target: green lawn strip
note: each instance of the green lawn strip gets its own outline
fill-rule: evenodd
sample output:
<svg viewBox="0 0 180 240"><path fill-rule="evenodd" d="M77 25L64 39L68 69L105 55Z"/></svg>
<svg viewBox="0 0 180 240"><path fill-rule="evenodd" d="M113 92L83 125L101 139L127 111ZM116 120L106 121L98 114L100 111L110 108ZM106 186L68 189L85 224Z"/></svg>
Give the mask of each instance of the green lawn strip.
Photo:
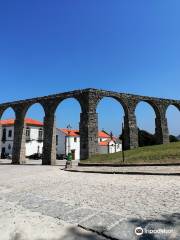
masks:
<svg viewBox="0 0 180 240"><path fill-rule="evenodd" d="M125 163L176 163L180 162L180 142L176 142L178 143L172 143L161 145L142 147L136 149L125 151ZM88 159L80 162L83 163L122 163L122 154L120 151L119 153L107 154L101 154L95 155Z"/></svg>

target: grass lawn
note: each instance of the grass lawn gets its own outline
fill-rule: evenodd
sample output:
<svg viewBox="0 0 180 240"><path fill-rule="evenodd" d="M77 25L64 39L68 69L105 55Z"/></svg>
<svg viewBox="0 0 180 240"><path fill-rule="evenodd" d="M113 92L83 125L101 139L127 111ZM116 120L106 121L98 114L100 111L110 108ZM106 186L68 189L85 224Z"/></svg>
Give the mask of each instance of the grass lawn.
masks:
<svg viewBox="0 0 180 240"><path fill-rule="evenodd" d="M141 147L136 149L130 150L128 150L124 152L125 156L125 163L180 163L180 142L175 142L177 143L171 143L162 145L158 145L145 147ZM90 158L87 160L81 160L81 163L114 163L118 164L123 162L122 159L122 152L118 152L120 153L108 154L101 154L95 155Z"/></svg>

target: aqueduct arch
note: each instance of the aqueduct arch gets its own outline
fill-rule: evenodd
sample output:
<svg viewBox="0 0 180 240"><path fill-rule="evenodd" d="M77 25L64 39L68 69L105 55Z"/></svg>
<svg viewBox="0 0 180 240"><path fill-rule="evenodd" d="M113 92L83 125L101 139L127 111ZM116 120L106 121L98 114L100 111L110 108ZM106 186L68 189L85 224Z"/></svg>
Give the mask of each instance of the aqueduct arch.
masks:
<svg viewBox="0 0 180 240"><path fill-rule="evenodd" d="M75 98L70 97L60 101L55 110L55 126L59 128L69 127L73 129L79 129L80 118L80 114L83 112L81 104L79 100ZM65 145L61 147L63 148L64 147L66 153L72 150L73 150L73 154L73 158L78 157L80 152L76 150L74 150L69 146L69 141L66 141L65 139ZM57 135L56 143L58 144L60 140L60 139ZM56 150L56 154L57 156L60 152L57 147ZM71 119L73 119L73 121L68 121ZM58 134L59 133L55 134L58 135Z"/></svg>
<svg viewBox="0 0 180 240"><path fill-rule="evenodd" d="M100 131L100 123L102 120L103 119L101 115L105 113L103 112L105 112L111 115L114 114L118 114L118 118L116 119L117 127L116 131L118 132L118 136L121 132L122 128L121 122L124 123L124 119L126 108L122 103L115 98L110 96L111 97L107 96L109 97L102 97L100 101L99 100L96 109L96 110L98 114L98 128ZM112 127L108 129L105 129L109 131L109 132L112 131ZM110 124L114 124L114 122L112 118L111 119L112 123ZM105 127L101 125L101 129L103 129ZM110 107L107 106L109 105ZM106 120L108 120L107 118ZM104 120L103 122L105 122ZM101 116L101 119L100 117ZM103 124L104 126L104 123ZM117 133L116 134L117 136Z"/></svg>
<svg viewBox="0 0 180 240"><path fill-rule="evenodd" d="M177 122L179 123L180 117L180 105L172 104L171 104L167 107L166 111L166 115L169 131L170 135L176 135L176 133L175 133L177 130L180 131L180 126L179 124L178 129L173 128L174 123L178 123ZM173 119L171 115L173 111L174 115L173 113Z"/></svg>
<svg viewBox="0 0 180 240"><path fill-rule="evenodd" d="M143 102L148 104L154 111L155 115L155 131L156 143L159 144L167 143L169 140L168 141L168 136L163 136L162 125L162 121L164 122L163 125L166 129L166 135L168 135L167 122L166 116L164 115L164 111L160 104L157 101L153 100L139 99L135 107L135 112L138 105Z"/></svg>
<svg viewBox="0 0 180 240"><path fill-rule="evenodd" d="M169 142L169 135L166 116L166 111L169 105L176 105L180 110L180 100L175 100L158 98L135 95L95 89L90 89L78 90L41 97L23 100L7 103L0 104L0 117L6 108L11 107L15 112L16 118L14 128L14 142L12 163L17 164L23 163L25 154L25 137L24 118L29 107L35 103L39 103L43 106L45 114L44 121L44 141L43 164L55 164L56 159L55 142L55 131L56 127L55 122L55 111L60 102L68 98L73 98L77 99L81 106L80 123L80 138L81 136L80 153L81 159L85 159L97 153L97 149L98 139L97 135L98 129L98 117L96 111L98 102L104 97L110 97L114 98L121 103L125 111L124 124L124 129L126 137L126 141L125 143L126 149L130 149L138 147L138 133L135 112L137 104L141 101L147 102L152 106L156 113L156 135L158 140L157 143L162 144Z"/></svg>

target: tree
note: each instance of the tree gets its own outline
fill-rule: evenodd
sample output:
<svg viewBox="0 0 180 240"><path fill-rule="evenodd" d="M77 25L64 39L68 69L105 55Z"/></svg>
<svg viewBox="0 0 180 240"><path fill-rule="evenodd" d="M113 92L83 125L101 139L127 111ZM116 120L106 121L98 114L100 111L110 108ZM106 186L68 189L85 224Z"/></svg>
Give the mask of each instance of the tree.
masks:
<svg viewBox="0 0 180 240"><path fill-rule="evenodd" d="M146 131L138 129L138 142L140 147L147 146L155 145L156 143L156 139L155 135L151 134ZM124 131L119 137L120 140L122 140L124 136Z"/></svg>
<svg viewBox="0 0 180 240"><path fill-rule="evenodd" d="M169 135L169 141L172 142L177 142L178 140L178 138L173 135Z"/></svg>
<svg viewBox="0 0 180 240"><path fill-rule="evenodd" d="M149 132L142 130L138 129L138 137L139 145L140 147L147 146L155 145L157 144L155 135L149 133Z"/></svg>

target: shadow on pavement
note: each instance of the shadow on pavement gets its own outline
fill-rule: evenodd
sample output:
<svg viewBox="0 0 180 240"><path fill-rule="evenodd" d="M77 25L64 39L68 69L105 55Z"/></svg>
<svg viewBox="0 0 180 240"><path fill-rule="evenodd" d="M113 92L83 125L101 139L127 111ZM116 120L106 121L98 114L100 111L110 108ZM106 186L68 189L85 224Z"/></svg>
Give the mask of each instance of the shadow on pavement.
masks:
<svg viewBox="0 0 180 240"><path fill-rule="evenodd" d="M65 234L59 237L58 236L54 238L32 238L32 240L103 240L106 239L92 232L87 232L83 230L83 231L76 227L68 227L68 228ZM24 240L24 235L20 233L16 233L8 240ZM28 237L27 240L30 240Z"/></svg>
<svg viewBox="0 0 180 240"><path fill-rule="evenodd" d="M120 225L117 226L115 231L107 231L106 226L101 226L102 231L98 231L99 235L95 233L93 229L98 228L95 225L90 231L79 228L74 226L66 228L64 232L59 236L52 238L32 238L31 240L103 240L107 239L120 240L180 240L180 213L174 213L170 215L162 215L162 218L153 220L153 219L144 220L140 219L130 219L126 222L119 222ZM21 233L14 233L12 237L8 240L24 240L24 235L21 235ZM141 227L143 230L143 234L138 236L135 233L136 227ZM156 232L156 233L146 231L156 231L160 229L168 231L171 230L171 232L161 233ZM27 240L30 240L28 237ZM116 235L115 233L116 230Z"/></svg>
<svg viewBox="0 0 180 240"><path fill-rule="evenodd" d="M180 213L174 213L170 215L162 215L162 219L154 219L156 220L150 219L149 220L133 219L132 219L128 221L136 227L141 227L143 230L143 234L138 237L137 239L140 240L179 240L180 238ZM162 233L154 232L154 230L156 231L160 230L164 230L167 232ZM149 232L146 231L151 231Z"/></svg>

